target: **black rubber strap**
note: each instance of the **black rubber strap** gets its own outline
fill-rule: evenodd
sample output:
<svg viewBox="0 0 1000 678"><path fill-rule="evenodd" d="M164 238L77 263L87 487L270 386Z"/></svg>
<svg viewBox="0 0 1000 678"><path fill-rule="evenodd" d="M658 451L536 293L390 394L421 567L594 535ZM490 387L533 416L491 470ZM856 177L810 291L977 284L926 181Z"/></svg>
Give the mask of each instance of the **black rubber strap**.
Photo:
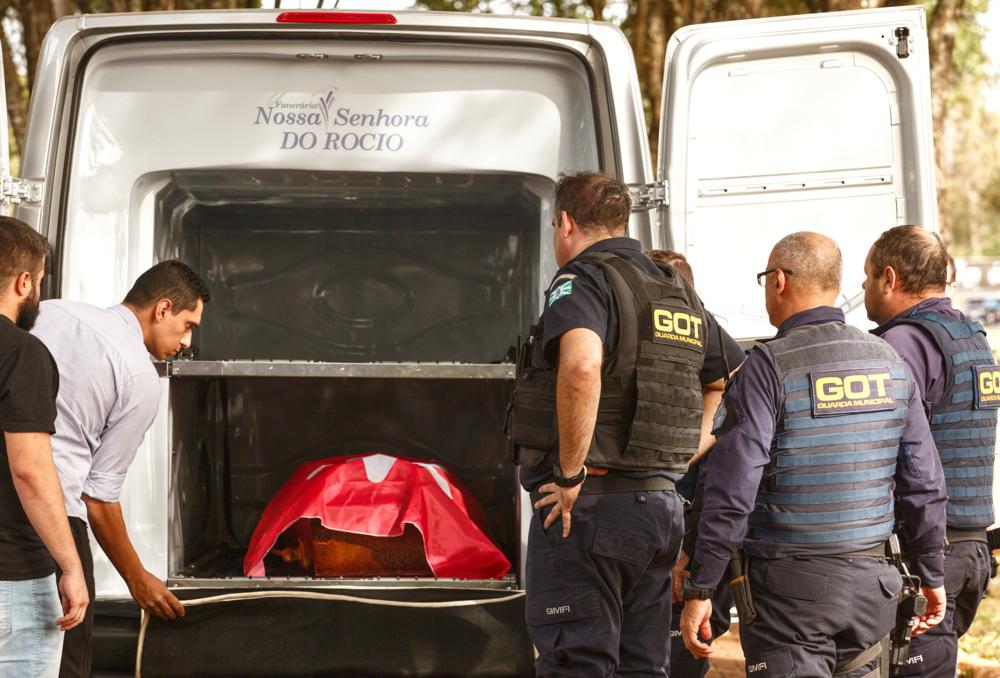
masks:
<svg viewBox="0 0 1000 678"><path fill-rule="evenodd" d="M888 635L880 641L869 647L863 651L853 659L836 667L832 676L839 676L848 674L859 669L878 657L883 652L883 643L888 643ZM879 673L880 667L877 666L875 670L861 678L872 678Z"/></svg>

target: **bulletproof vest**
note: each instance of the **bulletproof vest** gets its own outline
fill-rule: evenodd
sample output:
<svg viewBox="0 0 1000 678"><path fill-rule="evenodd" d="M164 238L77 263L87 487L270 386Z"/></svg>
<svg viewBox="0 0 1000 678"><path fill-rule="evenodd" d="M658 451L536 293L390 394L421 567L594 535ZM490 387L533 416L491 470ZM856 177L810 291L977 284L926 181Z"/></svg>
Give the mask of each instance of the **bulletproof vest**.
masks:
<svg viewBox="0 0 1000 678"><path fill-rule="evenodd" d="M690 286L668 266L659 266L663 276L650 275L616 254L601 252L579 257L600 267L611 287L618 314L617 348L602 363L600 399L594 436L587 457L587 464L610 469L660 469L682 473L699 446L703 401L700 379L707 343L704 308ZM517 378L509 412L508 433L519 465L539 469L550 452L558 450L558 427L556 417L556 370L548 368L542 356L543 316L519 354ZM546 295L547 299L568 281L559 276Z"/></svg>
<svg viewBox="0 0 1000 678"><path fill-rule="evenodd" d="M780 337L763 343L757 348L770 360L781 383L782 401L769 458L750 519L749 539L770 541L775 557L808 554L843 554L863 550L884 542L892 534L894 518L893 481L911 386L900 358L886 342L838 321L799 327Z"/></svg>
<svg viewBox="0 0 1000 678"><path fill-rule="evenodd" d="M950 318L939 313L924 311L903 318L898 322L916 325L925 329L937 344L945 363L945 388L941 402L934 407L929 416L930 427L943 465L947 489L947 525L959 529L985 529L994 522L992 492L997 420L997 409L1000 405L1000 368L996 365L983 328L978 322Z"/></svg>

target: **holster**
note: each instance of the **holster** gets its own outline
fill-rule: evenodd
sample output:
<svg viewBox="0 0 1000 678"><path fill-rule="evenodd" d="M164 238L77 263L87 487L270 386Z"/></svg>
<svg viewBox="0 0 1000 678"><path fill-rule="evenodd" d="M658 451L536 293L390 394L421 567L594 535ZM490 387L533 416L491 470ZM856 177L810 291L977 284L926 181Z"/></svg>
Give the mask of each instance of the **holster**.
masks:
<svg viewBox="0 0 1000 678"><path fill-rule="evenodd" d="M987 541L988 547L991 551L993 550L1000 549L1000 528L995 528L987 531Z"/></svg>
<svg viewBox="0 0 1000 678"><path fill-rule="evenodd" d="M903 558L897 535L893 534L888 541L890 556L899 570L903 580L903 586L898 597L896 624L889 634L890 654L888 664L894 671L906 667L912 637L917 625L919 617L925 614L928 600L921 594L921 578L910 573Z"/></svg>
<svg viewBox="0 0 1000 678"><path fill-rule="evenodd" d="M732 556L729 564L730 574L730 585L732 589L733 597L741 625L748 625L753 623L757 615L753 602L751 588L749 580L749 559L740 551L735 551Z"/></svg>

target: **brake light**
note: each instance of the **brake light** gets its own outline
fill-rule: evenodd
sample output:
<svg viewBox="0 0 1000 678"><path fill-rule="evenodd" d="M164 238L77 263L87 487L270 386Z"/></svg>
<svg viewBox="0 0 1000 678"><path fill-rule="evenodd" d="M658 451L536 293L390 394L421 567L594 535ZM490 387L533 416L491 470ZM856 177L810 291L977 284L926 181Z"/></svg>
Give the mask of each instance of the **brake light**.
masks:
<svg viewBox="0 0 1000 678"><path fill-rule="evenodd" d="M280 23L320 23L343 24L376 24L389 25L398 23L394 15L386 13L342 12L336 11L308 11L304 12L283 12L278 15L276 20Z"/></svg>

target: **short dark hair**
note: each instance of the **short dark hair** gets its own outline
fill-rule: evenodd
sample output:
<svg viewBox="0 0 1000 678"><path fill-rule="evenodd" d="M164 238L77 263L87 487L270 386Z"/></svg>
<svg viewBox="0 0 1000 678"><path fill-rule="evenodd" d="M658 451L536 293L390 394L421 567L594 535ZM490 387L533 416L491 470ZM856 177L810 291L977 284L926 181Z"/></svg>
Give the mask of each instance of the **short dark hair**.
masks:
<svg viewBox="0 0 1000 678"><path fill-rule="evenodd" d="M919 293L933 289L943 289L951 282L954 269L954 262L940 236L917 225L905 225L892 228L882 233L873 246L871 252L871 265L873 274L880 278L886 267L890 266L899 274L901 290L911 293Z"/></svg>
<svg viewBox="0 0 1000 678"><path fill-rule="evenodd" d="M590 233L603 229L614 235L626 233L631 207L631 200L627 186L616 179L602 173L586 171L587 172L561 173L555 192L555 208L557 217L565 210L584 232Z"/></svg>
<svg viewBox="0 0 1000 678"><path fill-rule="evenodd" d="M33 276L42 271L46 258L50 253L50 247L46 238L19 219L0 215L0 283L4 288L18 275L27 272Z"/></svg>
<svg viewBox="0 0 1000 678"><path fill-rule="evenodd" d="M124 301L138 308L146 308L163 299L171 300L173 314L186 310L190 311L196 309L199 298L206 304L210 299L210 293L206 284L200 276L186 264L176 260L166 260L155 265L139 276Z"/></svg>
<svg viewBox="0 0 1000 678"><path fill-rule="evenodd" d="M670 250L650 250L646 252L646 256L655 261L668 265L680 275L693 287L694 283L693 272L689 263L684 255Z"/></svg>

